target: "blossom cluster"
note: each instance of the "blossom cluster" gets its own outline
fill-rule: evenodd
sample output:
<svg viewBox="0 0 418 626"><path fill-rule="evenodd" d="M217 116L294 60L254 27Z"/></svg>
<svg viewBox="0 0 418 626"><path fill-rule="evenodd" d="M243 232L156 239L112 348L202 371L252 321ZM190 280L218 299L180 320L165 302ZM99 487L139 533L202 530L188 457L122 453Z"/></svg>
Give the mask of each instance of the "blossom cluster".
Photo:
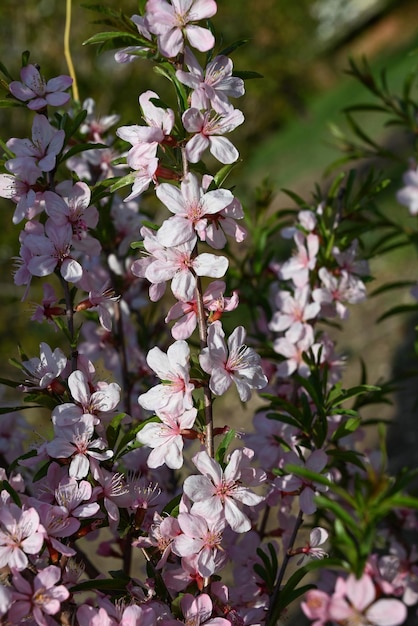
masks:
<svg viewBox="0 0 418 626"><path fill-rule="evenodd" d="M298 597L291 576L283 583L289 560L304 574L318 560L327 559L333 528L337 529L340 573L320 589L310 590L301 605L306 616L318 626L331 622L397 626L418 602L416 583L418 559L414 549L405 549L391 527L384 528L379 554L372 543L360 566L354 547L356 524L345 510L357 503L373 475L376 488L385 483L372 454L356 448L360 436L355 412L342 407L345 397L340 384L344 362L325 327L327 323L348 318L349 305L364 301L369 270L356 238L338 235L339 217L329 201L301 211L281 235L294 245L289 260L269 260L269 310L249 328L234 323L243 285L233 285L228 275L233 249L246 240L245 212L223 175L239 160L239 151L228 137L245 119L232 102L244 95L244 83L227 55L219 51L209 21L218 12L215 0L148 0L141 15L132 15L130 37L137 30L137 44L116 52L115 61L126 64L146 55L162 65L177 97L172 108L150 89L138 95L141 123L117 127L119 115L96 118L94 99L72 102L68 93L73 78L62 75L47 81L38 67L29 63L9 86L9 98L33 112L31 138L8 139L4 173L0 174L0 195L16 204L12 221L23 225L14 279L27 299L33 282L42 279L43 297L31 320L52 325L61 339L58 347L41 341L39 356L20 358L20 380L11 382L28 400L47 409L50 421L28 447L27 425L21 417L3 415L0 431L1 479L0 504L0 617L3 623L154 626L193 624L248 626L277 622L277 597ZM215 397L229 393L235 408L252 399L254 391L265 393L254 415L254 432L238 432L214 419ZM398 529L416 528L416 519L388 490ZM118 559L122 568L103 573L92 556L94 540L98 542L97 556ZM358 490L357 498L339 499L345 487ZM302 542L299 532L308 520L309 538ZM158 304L160 319L155 322L149 302ZM51 107L65 107L67 113L51 115ZM399 202L411 202L409 191L399 195Z"/></svg>

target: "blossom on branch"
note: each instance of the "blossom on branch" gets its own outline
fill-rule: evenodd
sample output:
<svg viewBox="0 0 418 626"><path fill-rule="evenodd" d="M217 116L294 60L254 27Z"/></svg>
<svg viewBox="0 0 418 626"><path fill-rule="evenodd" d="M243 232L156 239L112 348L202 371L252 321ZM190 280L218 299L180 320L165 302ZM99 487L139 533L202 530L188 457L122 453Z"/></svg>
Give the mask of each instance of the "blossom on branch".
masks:
<svg viewBox="0 0 418 626"><path fill-rule="evenodd" d="M208 333L208 346L203 349L199 357L199 361L203 370L210 375L209 385L212 392L217 395L225 393L232 383L236 385L240 398L244 402L249 400L252 389L260 389L266 386L268 381L262 369L260 357L253 349L244 344L246 333L242 326L237 327L230 336L226 345L224 339L225 335L220 322L216 321L209 326Z"/></svg>
<svg viewBox="0 0 418 626"><path fill-rule="evenodd" d="M146 7L146 22L150 32L158 36L158 45L161 55L171 58L184 50L184 36L188 39L191 46L203 52L207 51L213 48L215 42L213 34L209 30L191 23L196 21L212 17L217 12L217 6L215 0L173 0L171 5L165 0L148 0Z"/></svg>

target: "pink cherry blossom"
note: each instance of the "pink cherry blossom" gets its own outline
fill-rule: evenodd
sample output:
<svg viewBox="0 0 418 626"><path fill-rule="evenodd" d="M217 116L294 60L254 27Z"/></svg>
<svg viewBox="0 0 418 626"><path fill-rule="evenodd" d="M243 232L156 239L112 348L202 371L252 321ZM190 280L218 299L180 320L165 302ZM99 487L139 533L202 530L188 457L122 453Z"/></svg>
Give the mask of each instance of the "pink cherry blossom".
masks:
<svg viewBox="0 0 418 626"><path fill-rule="evenodd" d="M232 76L233 68L233 63L231 59L223 55L219 55L209 62L204 71L201 67L196 58L187 46L184 55L186 65L190 71L177 70L176 75L178 80L192 89L191 100L191 107L200 110L205 110L212 108L218 113L223 114L227 113L233 106L229 103L228 97L240 97L245 93L244 81L240 78Z"/></svg>
<svg viewBox="0 0 418 626"><path fill-rule="evenodd" d="M307 592L304 601L301 602L301 608L306 617L311 620L315 620L312 624L312 626L324 626L329 620L329 609L331 601L330 595L325 592L318 589L312 589Z"/></svg>
<svg viewBox="0 0 418 626"><path fill-rule="evenodd" d="M199 573L202 577L206 577L210 576L220 569L225 558L221 545L222 539L222 532L225 526L225 521L221 519L208 520L201 516L185 512L180 512L177 519L182 533L175 538L172 547L172 551L179 556L184 557L192 557L197 554L197 566Z"/></svg>
<svg viewBox="0 0 418 626"><path fill-rule="evenodd" d="M306 559L312 558L315 559L322 559L329 556L323 548L318 547L327 541L328 537L328 533L323 527L314 527L310 533L309 539L306 544L306 545L300 548L296 548L291 551L291 555L302 554L302 558L298 560L297 564L300 565L304 563Z"/></svg>
<svg viewBox="0 0 418 626"><path fill-rule="evenodd" d="M114 314L114 307L113 303L120 301L120 296L116 295L111 286L111 280L108 278L103 279L94 272L85 271L78 285L81 289L88 291L88 297L79 302L75 307L75 311L92 310L98 311L99 321L101 325L106 331L111 332L113 327L112 324L112 314Z"/></svg>
<svg viewBox="0 0 418 626"><path fill-rule="evenodd" d="M179 319L173 326L171 331L174 339L187 339L193 332L197 325L197 301L194 299L186 302L180 301L171 307L165 319L166 323L175 319ZM239 300L238 293L234 291L232 297L224 297L224 293L226 285L223 281L213 281L204 292L203 297L203 304L208 313L210 321L214 321L220 317L224 311L231 311L237 308Z"/></svg>
<svg viewBox="0 0 418 626"><path fill-rule="evenodd" d="M106 131L118 122L121 117L117 114L107 115L99 117L95 114L96 104L93 98L88 98L82 102L82 109L87 112L87 115L80 127L80 132L86 135L89 140L96 142L103 143L103 136Z"/></svg>
<svg viewBox="0 0 418 626"><path fill-rule="evenodd" d="M358 278L349 274L346 270L342 270L337 276L333 274L324 267L320 267L318 273L322 286L313 290L312 296L315 302L321 304L321 315L324 317L332 317L337 314L341 319L347 319L348 315L348 311L346 303L357 303L363 301L366 297L366 288L363 282Z"/></svg>
<svg viewBox="0 0 418 626"><path fill-rule="evenodd" d="M196 108L186 110L182 117L183 124L186 130L190 133L195 133L193 137L186 143L186 155L189 162L196 163L200 161L204 152L209 148L210 153L219 161L224 164L230 164L235 162L239 157L239 152L227 137L226 139L223 135L232 131L238 126L244 122L244 117L241 111L234 109L223 115L210 111L203 112Z"/></svg>
<svg viewBox="0 0 418 626"><path fill-rule="evenodd" d="M27 266L32 275L41 277L49 275L58 268L63 278L69 282L76 283L81 279L83 271L81 264L71 256L71 248L73 233L70 224L61 225L57 225L49 218L45 225L45 230L44 234L28 234L25 239L22 247L26 248L32 256Z"/></svg>
<svg viewBox="0 0 418 626"><path fill-rule="evenodd" d="M399 626L404 623L407 615L406 607L400 600L389 598L381 598L376 601L376 590L371 578L365 573L358 581L352 573L346 580L338 578L334 594L331 599L329 610L329 618L336 621L356 622L361 625L372 624L376 626Z"/></svg>
<svg viewBox="0 0 418 626"><path fill-rule="evenodd" d="M185 411L180 415L173 416L169 414L162 412L157 416L161 419L161 423L153 422L146 423L144 427L138 432L136 438L140 444L153 448L147 460L148 467L155 468L165 464L172 469L179 469L183 464L183 431L187 431L193 427L196 417L198 411L194 408Z"/></svg>
<svg viewBox="0 0 418 626"><path fill-rule="evenodd" d="M190 350L188 344L184 341L177 341L168 348L166 355L157 347L152 348L147 354L147 362L149 366L164 383L155 386L145 393L139 396L138 401L143 408L159 413L161 411L175 415L181 414L186 410L192 408L193 404L192 393L194 389L194 385L190 383L189 372L189 367Z"/></svg>
<svg viewBox="0 0 418 626"><path fill-rule="evenodd" d="M119 63L128 63L138 59L139 58L138 53L150 50L149 46L143 45L145 46L129 46L117 51L114 58ZM140 35L146 40L151 41L152 37L150 32L149 32L146 18L139 15L132 15L131 20L136 26Z"/></svg>
<svg viewBox="0 0 418 626"><path fill-rule="evenodd" d="M288 330L287 337L290 341L293 337L297 338L300 334L301 326L305 325L308 321L315 318L318 314L321 308L319 302L310 302L310 289L308 284L303 287L296 288L293 295L288 291L279 291L275 298L275 304L278 309L274 314L269 326L270 330L277 332Z"/></svg>
<svg viewBox="0 0 418 626"><path fill-rule="evenodd" d="M162 55L171 58L184 50L184 35L188 40L190 45L203 52L210 50L214 45L214 37L208 29L197 26L192 22L212 17L217 12L217 6L215 0L173 0L171 5L165 0L148 0L146 7L146 18L149 31L158 36L158 46Z"/></svg>
<svg viewBox="0 0 418 626"><path fill-rule="evenodd" d="M161 555L156 567L157 570L162 568L166 563L172 551L172 547L175 537L181 533L181 531L177 519L171 516L162 517L156 511L153 518L153 523L150 529L148 537L140 537L133 542L132 546L144 547L148 548L152 546L157 548Z"/></svg>
<svg viewBox="0 0 418 626"><path fill-rule="evenodd" d="M48 121L44 115L35 115L32 127L32 141L28 139L21 139L13 138L7 141L7 145L10 150L15 153L16 158L7 161L7 169L13 173L19 175L28 168L36 167L40 175L44 172L50 172L56 167L56 157L62 149L65 137L65 130L56 130Z"/></svg>
<svg viewBox="0 0 418 626"><path fill-rule="evenodd" d="M145 233L144 240L144 248L153 255L143 260L137 260L132 265L132 272L137 276L144 276L156 287L155 291L150 291L150 298L154 301L162 297L165 287L164 283L168 280L172 280L171 289L175 297L184 301L192 300L195 296L196 276L207 276L217 278L222 278L228 268L228 259L223 256L217 256L207 253L202 253L193 257L196 238L191 239L180 245L167 248L159 243L156 235L152 234L148 229L140 229Z"/></svg>
<svg viewBox="0 0 418 626"><path fill-rule="evenodd" d="M80 416L86 414L102 418L109 414L112 418L114 410L115 410L120 400L121 387L115 382L110 383L102 382L97 383L96 389L92 392L86 375L80 370L75 370L68 378L68 384L72 397L79 405L81 409Z"/></svg>
<svg viewBox="0 0 418 626"><path fill-rule="evenodd" d="M296 475L287 474L275 480L275 487L285 493L294 494L299 494L299 505L302 512L308 515L313 514L316 510L316 505L314 501L315 492L324 492L328 490L327 486L317 482L301 478ZM328 461L328 457L324 450L319 449L312 451L306 461L302 460L299 455L292 451L285 453L284 464L290 464L309 469L317 473L321 473Z"/></svg>
<svg viewBox="0 0 418 626"><path fill-rule="evenodd" d="M184 623L199 626L204 624L207 626L230 626L231 622L225 618L217 617L212 618L213 606L211 598L208 594L201 594L195 597L192 594L186 593L182 598L180 603L184 618ZM172 626L183 623L172 620L163 620L163 626Z"/></svg>
<svg viewBox="0 0 418 626"><path fill-rule="evenodd" d="M158 241L163 245L169 247L178 245L194 238L196 233L200 234L200 231L206 228L206 218L220 212L230 205L234 198L230 190L216 189L205 193L194 173L189 173L183 180L179 188L167 183L160 184L155 191L162 203L175 215L164 221L157 234Z"/></svg>
<svg viewBox="0 0 418 626"><path fill-rule="evenodd" d="M67 103L70 99L70 95L63 92L72 85L73 80L70 76L62 75L49 80L46 82L35 65L29 64L22 68L20 72L21 82L17 81L12 81L9 86L10 92L18 99L28 103L28 108L36 111L44 108L47 106L61 106Z"/></svg>
<svg viewBox="0 0 418 626"><path fill-rule="evenodd" d="M10 587L5 587L4 585L0 585L0 617L6 614L11 606L13 601L12 591Z"/></svg>
<svg viewBox="0 0 418 626"><path fill-rule="evenodd" d="M90 205L91 191L87 184L83 182L78 182L74 185L63 183L56 186L56 192L48 191L44 192L45 208L46 212L56 226L70 225L73 233L72 240L72 244L74 248L91 256L99 256L101 249L100 242L89 234L89 229L93 229L97 226L99 215L96 207Z"/></svg>
<svg viewBox="0 0 418 626"><path fill-rule="evenodd" d="M241 401L248 401L251 395L251 390L264 388L268 381L262 369L260 357L254 350L244 344L246 333L244 328L240 326L235 329L228 339L228 346L224 339L225 335L220 322L216 321L209 326L208 333L208 346L202 350L199 359L202 369L210 375L209 387L215 395L222 395L235 382Z"/></svg>
<svg viewBox="0 0 418 626"><path fill-rule="evenodd" d="M98 511L100 507L97 502L91 501L92 497L92 486L88 481L84 480L78 481L74 478L68 476L60 482L54 492L54 496L57 503L61 508L65 508L72 517L77 518L86 518L93 517Z"/></svg>
<svg viewBox="0 0 418 626"><path fill-rule="evenodd" d="M194 503L191 512L202 516L208 519L218 519L224 517L226 521L234 531L239 533L246 532L251 528L251 523L247 515L243 513L238 503L250 506L255 506L264 500L263 496L258 495L243 485L246 474L243 470L246 466L248 461L245 450L237 449L231 453L227 467L223 471L221 466L204 451L200 452L193 457L193 462L203 476L188 476L184 483L184 492ZM255 485L260 484L266 478L263 472L254 473L254 478L248 482Z"/></svg>
<svg viewBox="0 0 418 626"><path fill-rule="evenodd" d="M319 248L319 237L312 233L308 234L305 239L303 232L297 231L294 236L297 249L296 253L280 267L280 276L283 280L287 280L291 279L296 287L302 287L308 283L309 279L309 272L315 268L316 264L317 255Z"/></svg>
<svg viewBox="0 0 418 626"><path fill-rule="evenodd" d="M286 358L278 365L278 375L282 377L287 377L296 372L300 375L306 377L310 374L310 370L309 365L303 360L303 355L311 349L314 349L321 344L314 343L314 334L312 326L305 324L297 327L297 329L293 328L290 336L286 333L284 337L280 337L274 340L273 347L275 352Z"/></svg>
<svg viewBox="0 0 418 626"><path fill-rule="evenodd" d="M45 538L46 544L61 554L70 557L76 555L76 551L72 548L59 540L59 538L64 538L69 537L78 531L81 523L75 517L71 517L68 511L65 507L57 506L44 502L40 504L36 499L30 499L29 501L36 505L43 526L45 530Z"/></svg>
<svg viewBox="0 0 418 626"><path fill-rule="evenodd" d="M90 415L82 415L77 422L68 426L62 426L54 425L55 434L55 438L48 442L46 448L48 453L52 458L63 459L71 458L69 469L69 476L79 479L85 478L90 470L90 465L95 464L96 460L108 460L113 456L113 452L107 449L106 443L101 438L94 438L94 427Z"/></svg>
<svg viewBox="0 0 418 626"><path fill-rule="evenodd" d="M150 100L159 99L158 94L153 91L149 90L139 95L139 103L141 107L142 113L147 126L134 125L130 126L124 126L117 129L116 134L121 138L130 143L132 147L128 154L128 163L134 170L137 157L136 153L138 149L145 144L151 146L156 150L157 146L164 141L165 138L169 136L173 128L175 119L174 113L172 109L165 109L157 106Z"/></svg>
<svg viewBox="0 0 418 626"><path fill-rule="evenodd" d="M0 568L7 566L16 570L21 571L27 567L29 562L27 555L34 555L40 552L44 541L45 531L40 522L39 516L35 509L31 507L23 510L16 505L12 503L7 506L0 507Z"/></svg>
<svg viewBox="0 0 418 626"><path fill-rule="evenodd" d="M16 204L16 208L12 220L14 224L20 223L24 218L30 220L43 211L43 206L42 201L43 197L43 193L34 191L35 184L40 174L39 170L36 166L29 163L19 175L4 174L0 174L0 197L11 199Z"/></svg>
<svg viewBox="0 0 418 626"><path fill-rule="evenodd" d="M60 611L61 603L69 597L70 593L64 585L57 585L61 577L61 568L51 565L37 573L31 585L22 575L17 572L13 573L12 581L14 586L13 595L13 604L9 612L9 618L12 622L21 623L28 617L32 617L39 626L45 626L49 623L45 616L57 614Z"/></svg>
<svg viewBox="0 0 418 626"><path fill-rule="evenodd" d="M21 363L25 372L30 376L25 382L25 389L44 389L50 386L61 374L64 370L67 364L67 358L60 348L55 348L53 352L47 343L41 341L40 348L40 357L34 357Z"/></svg>
<svg viewBox="0 0 418 626"><path fill-rule="evenodd" d="M244 214L241 203L235 197L232 202L224 209L220 212L207 217L207 224L205 228L199 232L200 238L213 248L218 249L224 248L227 242L226 235L234 238L237 243L241 243L247 237L247 231L240 225L235 220L244 218Z"/></svg>

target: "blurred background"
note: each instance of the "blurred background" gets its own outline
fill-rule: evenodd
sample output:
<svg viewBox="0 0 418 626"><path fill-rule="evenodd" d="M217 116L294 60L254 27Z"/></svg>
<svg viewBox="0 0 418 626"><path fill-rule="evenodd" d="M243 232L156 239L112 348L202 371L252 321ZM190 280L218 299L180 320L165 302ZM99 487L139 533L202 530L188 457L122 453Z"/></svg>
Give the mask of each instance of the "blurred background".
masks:
<svg viewBox="0 0 418 626"><path fill-rule="evenodd" d="M327 185L323 169L340 155L332 144L329 123L345 125L341 110L347 105L371 99L365 88L345 74L350 56L357 60L365 55L373 69L387 68L389 86L400 89L405 76L417 65L418 29L416 0L235 0L220 0L213 22L225 45L241 40L249 40L232 54L235 70L259 72L264 77L247 81L245 96L234 104L245 113L246 121L231 137L243 157L233 175L236 193L247 207L254 201L254 188L267 179L274 192L271 206L276 209L293 205L280 188L292 189L308 201L315 181ZM71 35L72 56L77 72L81 100L93 96L98 115L121 114L121 124L137 123L139 119L138 96L145 89L155 89L164 100L165 81L154 73L150 63L141 60L125 65L117 65L110 51L98 56L96 47L82 45L85 40L106 28L94 22L101 17L84 2L73 0ZM65 2L61 0L0 0L0 60L15 79L19 78L22 51L31 50L30 62L39 64L43 75L49 77L68 73L63 53ZM11 258L18 253L18 236L22 225L12 226L11 219L14 208L9 201L0 198L0 291L1 297L0 336L3 358L0 364L0 375L11 374L7 359L18 354L16 346L19 342L30 356L38 355L39 342L47 339L44 326L30 322L31 302L20 303L23 289L13 286ZM389 296L354 307L349 325L342 337L342 349L351 354L364 353L371 364L373 383L390 375L395 359L395 352L413 323L405 317L390 318L376 328L373 322L394 297ZM412 149L411 139L390 128L384 128L383 120L374 112L362 113L361 122L380 143L396 146L404 163L391 164L388 173L392 181L383 198L386 208L402 220L411 220L406 209L396 203L395 196ZM416 259L404 252L376 260L375 270L389 281L398 278L417 280ZM30 135L30 120L23 109L0 109L0 139ZM104 5L131 15L137 12L137 3L132 0L108 0ZM397 296L400 302L411 300L407 291Z"/></svg>

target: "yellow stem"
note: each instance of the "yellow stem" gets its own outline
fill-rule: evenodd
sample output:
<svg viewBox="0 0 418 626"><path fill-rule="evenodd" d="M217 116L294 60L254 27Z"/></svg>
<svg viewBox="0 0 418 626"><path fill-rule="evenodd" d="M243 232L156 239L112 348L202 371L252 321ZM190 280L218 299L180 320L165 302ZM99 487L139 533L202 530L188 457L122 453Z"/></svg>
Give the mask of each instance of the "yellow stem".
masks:
<svg viewBox="0 0 418 626"><path fill-rule="evenodd" d="M74 67L72 60L70 49L70 36L71 20L72 0L66 0L66 17L65 21L64 42L64 53L70 75L73 80L72 88L73 94L73 99L79 102L79 95L77 83L76 75Z"/></svg>

